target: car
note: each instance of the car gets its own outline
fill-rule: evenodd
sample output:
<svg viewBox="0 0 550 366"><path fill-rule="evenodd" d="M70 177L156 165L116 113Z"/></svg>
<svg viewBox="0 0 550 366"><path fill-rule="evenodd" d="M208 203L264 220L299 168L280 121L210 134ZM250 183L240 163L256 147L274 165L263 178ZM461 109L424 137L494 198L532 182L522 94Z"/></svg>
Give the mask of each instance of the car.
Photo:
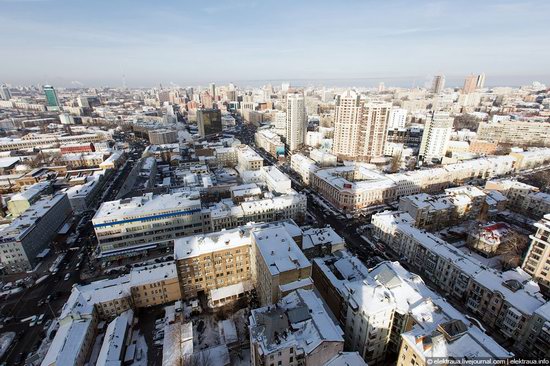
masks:
<svg viewBox="0 0 550 366"><path fill-rule="evenodd" d="M64 280L67 281L70 277L70 273L68 273L64 276Z"/></svg>
<svg viewBox="0 0 550 366"><path fill-rule="evenodd" d="M41 314L38 318L36 322L37 325L41 325L42 324L44 320L45 314Z"/></svg>

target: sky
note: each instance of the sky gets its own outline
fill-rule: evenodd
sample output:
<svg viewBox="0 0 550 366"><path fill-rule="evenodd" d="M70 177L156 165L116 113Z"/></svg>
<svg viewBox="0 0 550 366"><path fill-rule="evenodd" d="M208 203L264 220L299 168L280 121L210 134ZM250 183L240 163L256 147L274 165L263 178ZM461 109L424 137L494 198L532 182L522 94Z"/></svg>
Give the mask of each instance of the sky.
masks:
<svg viewBox="0 0 550 366"><path fill-rule="evenodd" d="M222 83L230 82L245 83L291 80L293 84L315 80L319 83L372 83L384 80L386 86L424 83L435 74L445 73L449 85L459 85L467 74L486 72L488 85L521 85L536 80L550 84L550 28L548 24L550 1L510 0L443 1L403 0L334 0L330 1L270 0L181 1L172 0L0 0L0 82L14 85L49 84L57 86L121 86L124 78L128 87L149 87L161 84L184 86L211 82Z"/></svg>

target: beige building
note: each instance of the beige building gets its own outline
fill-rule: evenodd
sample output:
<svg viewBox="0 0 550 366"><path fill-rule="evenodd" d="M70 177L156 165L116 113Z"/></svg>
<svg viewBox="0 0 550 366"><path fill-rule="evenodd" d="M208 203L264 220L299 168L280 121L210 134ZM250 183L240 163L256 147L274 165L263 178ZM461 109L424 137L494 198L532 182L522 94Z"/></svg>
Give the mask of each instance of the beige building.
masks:
<svg viewBox="0 0 550 366"><path fill-rule="evenodd" d="M259 301L262 306L276 303L282 297L294 290L301 288L309 289L312 288L311 272L311 264L302 252L289 232L283 227L272 226L259 230L255 230L252 235L252 243L253 258L252 273Z"/></svg>
<svg viewBox="0 0 550 366"><path fill-rule="evenodd" d="M148 137L151 145L156 145L169 144L174 143L178 141L177 131L164 129L160 129L158 130L152 130L148 131Z"/></svg>
<svg viewBox="0 0 550 366"><path fill-rule="evenodd" d="M544 292L550 293L550 214L546 214L544 218L535 224L537 230L534 235L530 235L531 243L524 260L522 268L533 277L534 280L538 282Z"/></svg>
<svg viewBox="0 0 550 366"><path fill-rule="evenodd" d="M213 290L234 285L251 279L250 260L250 250L251 244L250 229L239 228L208 234L203 234L176 239L174 245L174 251L178 276L180 283L182 299L194 298L201 294L208 295Z"/></svg>
<svg viewBox="0 0 550 366"><path fill-rule="evenodd" d="M352 91L348 91L344 94L336 97L336 105L334 129L334 138L333 153L343 159L364 160L368 161L374 157L382 156L386 139L388 122L390 112L392 105L387 103L375 102L367 102L361 99L359 95Z"/></svg>
<svg viewBox="0 0 550 366"><path fill-rule="evenodd" d="M238 169L241 171L252 171L259 170L263 165L263 158L251 148L247 145L242 145L236 146L237 155Z"/></svg>

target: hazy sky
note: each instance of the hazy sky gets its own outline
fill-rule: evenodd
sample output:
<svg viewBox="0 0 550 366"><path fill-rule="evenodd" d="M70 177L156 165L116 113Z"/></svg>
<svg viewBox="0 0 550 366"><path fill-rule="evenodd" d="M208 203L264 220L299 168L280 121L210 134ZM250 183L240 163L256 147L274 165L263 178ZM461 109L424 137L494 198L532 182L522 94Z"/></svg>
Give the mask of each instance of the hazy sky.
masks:
<svg viewBox="0 0 550 366"><path fill-rule="evenodd" d="M214 81L219 82L248 80L373 78L385 80L387 85L405 80L424 80L436 73L444 73L452 83L470 73L486 72L489 85L517 84L534 80L550 83L550 1L506 0L399 1L387 0L373 1L227 0L223 1L55 0L0 0L0 81L15 84L48 83L60 86L83 84L87 86L121 85L123 73L128 86L152 86L158 83L184 85Z"/></svg>

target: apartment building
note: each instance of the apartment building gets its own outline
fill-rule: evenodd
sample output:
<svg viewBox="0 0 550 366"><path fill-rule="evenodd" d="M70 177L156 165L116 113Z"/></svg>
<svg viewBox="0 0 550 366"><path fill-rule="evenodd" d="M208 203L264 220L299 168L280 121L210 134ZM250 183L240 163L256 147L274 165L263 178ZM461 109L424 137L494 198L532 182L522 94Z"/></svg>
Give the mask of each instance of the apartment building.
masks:
<svg viewBox="0 0 550 366"><path fill-rule="evenodd" d="M482 190L474 186L463 186L459 187L446 189L443 194L431 195L424 193L409 196L401 197L399 201L399 210L406 212L414 219L416 226L430 231L437 230L468 220L478 218L481 213L485 203L486 195Z"/></svg>
<svg viewBox="0 0 550 366"><path fill-rule="evenodd" d="M520 269L502 272L487 268L483 264L439 238L415 227L409 215L399 212L386 212L373 215L374 234L392 251L423 276L428 278L445 293L465 303L468 310L477 315L479 320L496 329L505 337L511 340L518 340L527 330L527 325L533 313L545 303L537 284L530 279L529 275Z"/></svg>
<svg viewBox="0 0 550 366"><path fill-rule="evenodd" d="M0 230L0 271L6 273L16 273L31 270L37 263L37 255L49 247L51 241L56 235L58 230L68 218L71 214L71 208L67 194L59 193L52 196L46 196L35 202L8 225Z"/></svg>
<svg viewBox="0 0 550 366"><path fill-rule="evenodd" d="M249 320L251 360L252 366L266 366L285 365L289 366L308 365L324 365L340 354L343 350L344 345L341 328L335 324L324 308L322 302L313 291L300 289L288 294L275 304L252 310Z"/></svg>
<svg viewBox="0 0 550 366"><path fill-rule="evenodd" d="M267 129L259 129L255 134L255 141L256 145L266 151L272 156L277 159L281 156L285 156L285 147L282 141L280 136L271 130Z"/></svg>
<svg viewBox="0 0 550 366"><path fill-rule="evenodd" d="M550 359L550 302L547 302L545 305L535 311L527 327L528 330L520 341L521 346L520 349L522 353L531 358L536 359Z"/></svg>
<svg viewBox="0 0 550 366"><path fill-rule="evenodd" d="M530 236L531 242L523 263L522 268L533 277L533 279L539 283L543 292L550 295L550 214L546 214L540 221L535 224L536 233Z"/></svg>
<svg viewBox="0 0 550 366"><path fill-rule="evenodd" d="M349 288L344 285L349 282L364 281L369 275L368 268L356 257L352 255L347 250L340 250L330 255L312 259L312 277L315 287L328 306L332 313L336 318L341 326L345 326L347 313L347 307L346 303L349 293Z"/></svg>
<svg viewBox="0 0 550 366"><path fill-rule="evenodd" d="M448 112L434 112L428 119L425 125L419 152L419 159L426 162L439 161L445 156L451 135L453 124L453 119Z"/></svg>
<svg viewBox="0 0 550 366"><path fill-rule="evenodd" d="M369 206L379 205L385 202L396 200L400 197L425 192L436 192L445 189L452 183L459 183L474 179L487 179L512 173L525 168L528 160L533 160L533 154L537 157L537 161L550 161L550 149L540 149L523 153L521 158L513 156L500 156L475 159L459 163L446 165L446 167L417 170L404 173L386 174L381 173L361 164L352 165L318 170L311 175L311 186L335 207L349 213L357 211Z"/></svg>
<svg viewBox="0 0 550 366"><path fill-rule="evenodd" d="M365 160L368 161L374 157L382 156L386 139L390 112L392 105L387 103L379 102L369 102L362 100L358 94L352 91L348 91L341 95L337 96L336 103L334 129L334 138L333 153L343 159Z"/></svg>
<svg viewBox="0 0 550 366"><path fill-rule="evenodd" d="M532 218L539 219L550 212L550 194L542 192L540 192L538 188L524 183L512 180L506 179L502 180L487 181L485 188L488 190L498 191L505 195L508 200L508 208Z"/></svg>
<svg viewBox="0 0 550 366"><path fill-rule="evenodd" d="M460 363L466 360L489 360L505 362L515 356L491 339L487 340L487 335L478 328L469 326L463 320L451 319L426 329L418 327L402 335L402 342L396 366L428 366L437 362Z"/></svg>
<svg viewBox="0 0 550 366"><path fill-rule="evenodd" d="M304 145L308 122L305 104L305 100L303 94L297 93L287 94L286 125L286 129L285 138L288 151L292 152L300 148Z"/></svg>
<svg viewBox="0 0 550 366"><path fill-rule="evenodd" d="M282 297L294 290L301 288L308 289L312 288L311 271L311 265L290 234L284 227L278 226L273 226L255 230L252 234L252 276L254 280L259 301L262 306L274 304Z"/></svg>
<svg viewBox="0 0 550 366"><path fill-rule="evenodd" d="M522 121L509 121L491 122L483 122L479 124L477 132L477 139L493 143L517 146L550 146L550 136L548 132L550 129L550 123L546 122Z"/></svg>

